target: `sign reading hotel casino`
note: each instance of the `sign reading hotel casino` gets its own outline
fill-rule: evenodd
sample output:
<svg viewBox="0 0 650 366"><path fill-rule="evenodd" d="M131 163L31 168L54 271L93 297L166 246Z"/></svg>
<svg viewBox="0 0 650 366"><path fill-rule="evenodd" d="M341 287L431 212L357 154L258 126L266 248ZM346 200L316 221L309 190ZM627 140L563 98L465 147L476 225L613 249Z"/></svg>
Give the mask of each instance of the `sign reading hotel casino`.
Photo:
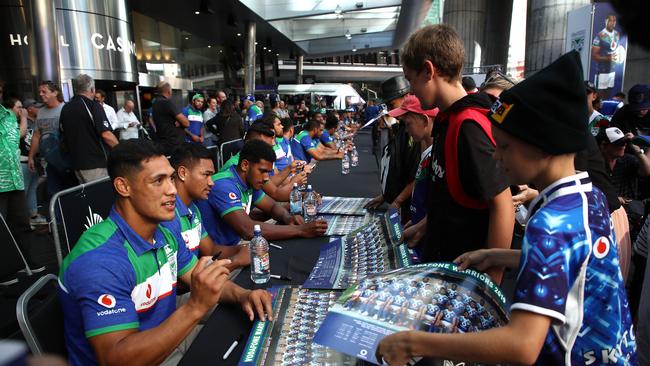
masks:
<svg viewBox="0 0 650 366"><path fill-rule="evenodd" d="M137 82L136 46L131 35L131 25L125 20L100 14L64 9L56 9L56 16L60 65L62 72L62 77L71 78L80 73L87 73L97 79ZM26 35L28 31L27 25L23 23L13 25L13 30L5 28L7 38L2 43L10 47L4 49L8 51L14 49L22 55L21 59L29 61L30 36Z"/></svg>

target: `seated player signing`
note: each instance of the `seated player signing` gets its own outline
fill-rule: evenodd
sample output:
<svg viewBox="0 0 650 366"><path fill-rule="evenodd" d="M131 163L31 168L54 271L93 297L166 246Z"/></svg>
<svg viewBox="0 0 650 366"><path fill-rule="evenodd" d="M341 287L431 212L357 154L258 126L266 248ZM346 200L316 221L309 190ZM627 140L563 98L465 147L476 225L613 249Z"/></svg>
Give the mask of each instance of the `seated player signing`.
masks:
<svg viewBox="0 0 650 366"><path fill-rule="evenodd" d="M59 296L64 315L65 339L71 365L104 365L159 364L179 352L177 348L191 334L199 321L218 302L240 303L252 322L255 313L263 320L266 312L270 320L272 314L271 295L263 290L248 291L228 281L229 270L225 266L230 260L218 260L212 264L210 257L195 258L177 236L159 223L174 219L177 192L174 183L175 172L159 147L148 140L126 140L111 151L108 161L108 170L117 198L114 206L106 220L93 226L84 233L63 262L59 277ZM176 284L179 279L191 288L190 301L177 309L175 304Z"/></svg>
<svg viewBox="0 0 650 366"><path fill-rule="evenodd" d="M170 160L172 166L176 172L175 186L177 190L176 203L176 219L162 224L174 231L180 232L183 240L188 249L195 255L210 256L220 253L220 258L230 258L232 262L226 266L229 270L250 264L250 256L247 246L226 246L215 243L208 234L202 222L201 213L193 201L207 199L211 189L215 185L211 177L215 172L212 156L208 149L201 145L186 143L175 150Z"/></svg>
<svg viewBox="0 0 650 366"><path fill-rule="evenodd" d="M298 158L309 162L313 159L320 160L343 159L344 152L328 148L322 144L318 144L319 140L324 128L320 122L312 120L306 123L303 130L293 138L299 143L300 151L294 151L294 155Z"/></svg>
<svg viewBox="0 0 650 366"><path fill-rule="evenodd" d="M296 160L292 160L281 170L276 169L275 163L271 172L263 187L263 191L272 198L277 201L288 202L293 183L300 185L307 183L307 175L310 170L306 169L300 173L294 174L298 165L304 166L304 161ZM245 141L258 140L263 141L273 148L277 160L279 158L284 160L284 151L280 145L275 142L276 130L282 131L282 125L275 115L270 115L261 120L255 121L248 130L245 137ZM240 152L228 159L219 172L227 171L230 167L238 165L240 156Z"/></svg>
<svg viewBox="0 0 650 366"><path fill-rule="evenodd" d="M303 223L302 216L292 216L287 209L265 194L262 189L272 168L276 156L270 145L263 141L257 140L249 140L245 144L240 154L238 164L213 176L215 184L210 193L207 200L197 202L209 235L218 243L226 245L237 245L241 239L250 240L253 235L253 228L255 224L261 225L262 233L267 240L287 239L298 237L312 237L324 235L327 229L327 222L323 220L317 220L307 223ZM249 215L253 206L268 214L279 223L287 225L277 225L254 221Z"/></svg>

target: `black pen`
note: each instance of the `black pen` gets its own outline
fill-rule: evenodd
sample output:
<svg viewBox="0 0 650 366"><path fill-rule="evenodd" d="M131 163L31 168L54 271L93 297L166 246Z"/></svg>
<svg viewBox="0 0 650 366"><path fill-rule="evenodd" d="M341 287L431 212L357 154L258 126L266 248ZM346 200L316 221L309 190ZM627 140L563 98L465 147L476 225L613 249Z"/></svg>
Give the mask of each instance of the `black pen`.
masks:
<svg viewBox="0 0 650 366"><path fill-rule="evenodd" d="M218 252L212 256L212 261L214 261L218 260L218 259L222 252L220 251Z"/></svg>
<svg viewBox="0 0 650 366"><path fill-rule="evenodd" d="M292 277L282 275L278 275L272 274L269 276L272 278L281 280L286 281L292 281Z"/></svg>

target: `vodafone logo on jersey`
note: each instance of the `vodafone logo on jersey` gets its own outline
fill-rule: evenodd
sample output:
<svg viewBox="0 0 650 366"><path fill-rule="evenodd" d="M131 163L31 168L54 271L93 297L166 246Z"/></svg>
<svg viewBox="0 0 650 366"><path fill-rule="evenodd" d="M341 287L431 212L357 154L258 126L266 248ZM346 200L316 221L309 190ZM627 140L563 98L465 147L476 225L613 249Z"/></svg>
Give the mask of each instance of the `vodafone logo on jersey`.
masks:
<svg viewBox="0 0 650 366"><path fill-rule="evenodd" d="M237 198L236 194L234 192L230 192L228 195L231 200L236 200Z"/></svg>
<svg viewBox="0 0 650 366"><path fill-rule="evenodd" d="M611 244L609 238L603 236L597 239L592 248L593 250L594 256L599 259L605 258L609 252Z"/></svg>
<svg viewBox="0 0 650 366"><path fill-rule="evenodd" d="M152 290L151 284L147 284L146 294L145 292L145 294L148 299L150 299L151 298Z"/></svg>
<svg viewBox="0 0 650 366"><path fill-rule="evenodd" d="M98 298L97 302L101 305L109 309L110 309L114 308L116 304L116 300L114 296L107 294L103 294Z"/></svg>

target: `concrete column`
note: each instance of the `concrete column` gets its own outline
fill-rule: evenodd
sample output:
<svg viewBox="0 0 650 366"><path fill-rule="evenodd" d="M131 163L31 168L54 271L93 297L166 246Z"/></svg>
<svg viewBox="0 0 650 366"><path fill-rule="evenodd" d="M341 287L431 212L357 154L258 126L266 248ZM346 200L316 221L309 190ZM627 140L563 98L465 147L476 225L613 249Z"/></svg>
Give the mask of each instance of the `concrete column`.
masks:
<svg viewBox="0 0 650 366"><path fill-rule="evenodd" d="M60 72L59 51L55 13L55 6L53 0L32 0L29 5L30 9L31 25L31 30L32 34L30 48L30 56L32 76L36 85L43 80L49 80L60 85ZM34 90L38 90L35 86Z"/></svg>
<svg viewBox="0 0 650 366"><path fill-rule="evenodd" d="M486 40L487 47L484 51L485 55L485 65L493 65L497 64L502 65L502 69L505 70L508 62L509 41L512 17L513 0L490 0L487 15L487 32L488 36Z"/></svg>
<svg viewBox="0 0 650 366"><path fill-rule="evenodd" d="M301 84L303 83L303 79L304 69L303 70L304 64L304 56L299 54L296 58L296 84Z"/></svg>
<svg viewBox="0 0 650 366"><path fill-rule="evenodd" d="M455 0L453 1L445 1L443 11L443 22L454 27L462 39L465 46L465 68L484 65L486 55L487 23L487 18L488 0Z"/></svg>
<svg viewBox="0 0 650 366"><path fill-rule="evenodd" d="M245 64L244 73L245 83L244 88L246 94L253 94L255 90L255 84L256 72L255 68L256 34L256 22L249 22L247 24L245 56Z"/></svg>
<svg viewBox="0 0 650 366"><path fill-rule="evenodd" d="M566 29L567 13L572 10L590 4L590 0L532 0L528 2L527 15L526 36L525 75L527 77L546 66L563 54Z"/></svg>
<svg viewBox="0 0 650 366"><path fill-rule="evenodd" d="M650 50L643 49L640 45L634 44L628 44L628 51L626 60L623 87L622 91L627 94L631 87L637 84L644 83L648 83L650 79L650 72L648 69L648 65L650 65Z"/></svg>

